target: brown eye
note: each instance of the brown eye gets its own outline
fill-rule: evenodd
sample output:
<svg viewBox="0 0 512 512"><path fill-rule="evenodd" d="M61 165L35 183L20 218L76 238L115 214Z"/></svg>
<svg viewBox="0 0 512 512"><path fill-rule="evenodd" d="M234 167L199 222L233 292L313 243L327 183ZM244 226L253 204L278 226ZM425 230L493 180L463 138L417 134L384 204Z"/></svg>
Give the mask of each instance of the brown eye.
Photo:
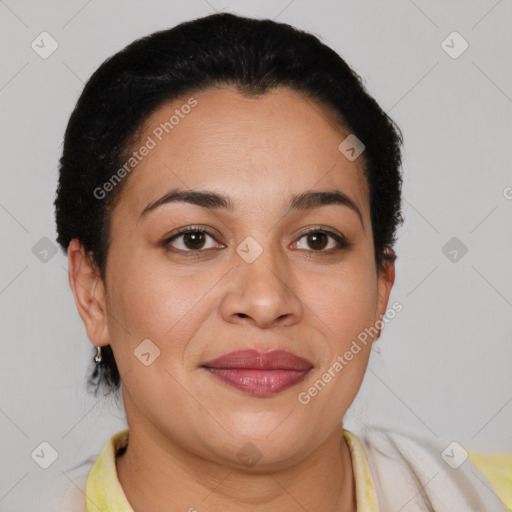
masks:
<svg viewBox="0 0 512 512"><path fill-rule="evenodd" d="M187 248L192 249L200 249L204 245L205 239L204 233L200 232L192 232L183 235L184 244Z"/></svg>
<svg viewBox="0 0 512 512"><path fill-rule="evenodd" d="M215 243L217 239L207 230L196 227L188 227L180 230L176 233L162 242L161 245L168 250L180 253L185 256L200 255L208 249L215 248L215 244L208 246L208 237ZM313 252L321 254L331 254L351 246L352 244L341 234L323 229L314 228L302 234L302 235L295 244L296 248L303 249L307 249L307 252ZM306 239L306 247L301 247L301 239ZM222 243L219 248L223 248Z"/></svg>
<svg viewBox="0 0 512 512"><path fill-rule="evenodd" d="M320 232L312 232L307 234L307 240L311 247L319 250L324 249L328 242L328 238L324 232L318 231Z"/></svg>
<svg viewBox="0 0 512 512"><path fill-rule="evenodd" d="M300 244L300 240L306 237L306 244L309 248L313 248L308 252L331 253L348 248L351 244L343 235L333 232L317 228L316 229L312 229L302 235L297 243ZM328 247L331 240L332 244ZM305 247L297 247L301 249Z"/></svg>
<svg viewBox="0 0 512 512"><path fill-rule="evenodd" d="M206 247L208 238L215 240L215 238L208 232L206 230L194 228L184 228L172 236L162 242L163 246L172 250L185 253L199 252L203 249L208 249L213 247Z"/></svg>

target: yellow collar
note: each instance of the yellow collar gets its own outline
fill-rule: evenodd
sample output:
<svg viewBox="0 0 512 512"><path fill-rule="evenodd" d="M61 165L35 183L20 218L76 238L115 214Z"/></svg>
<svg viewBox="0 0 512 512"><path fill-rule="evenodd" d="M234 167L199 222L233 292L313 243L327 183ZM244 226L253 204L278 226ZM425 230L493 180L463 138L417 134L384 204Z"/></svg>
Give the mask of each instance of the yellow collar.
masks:
<svg viewBox="0 0 512 512"><path fill-rule="evenodd" d="M96 512L100 510L112 512L134 512L125 495L117 475L115 458L117 451L126 447L128 443L129 429L125 429L114 434L105 445L101 453L89 472L86 487L87 512ZM351 455L356 488L357 512L378 512L377 496L368 461L362 445L357 437L352 433L343 429L344 436L349 447Z"/></svg>

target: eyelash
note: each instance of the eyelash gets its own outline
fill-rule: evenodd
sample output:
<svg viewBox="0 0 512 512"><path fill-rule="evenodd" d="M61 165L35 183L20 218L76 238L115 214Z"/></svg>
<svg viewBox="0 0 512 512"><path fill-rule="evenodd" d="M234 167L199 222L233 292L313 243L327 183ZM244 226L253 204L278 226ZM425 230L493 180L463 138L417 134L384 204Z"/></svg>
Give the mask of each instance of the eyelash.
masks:
<svg viewBox="0 0 512 512"><path fill-rule="evenodd" d="M216 240L214 235L207 230L197 226L191 226L180 229L170 237L166 238L161 244L164 248L173 252L177 252L187 257L197 257L202 255L200 253L207 251L203 249L185 251L180 249L169 247L171 242L172 242L180 236L184 234L197 233L204 233ZM331 255L345 249L347 249L353 245L353 243L348 241L344 236L332 231L318 227L314 227L302 233L297 240L300 240L311 233L323 233L331 237L338 243L339 247L328 250L320 250L316 251L312 250L305 252L311 252L321 256L322 255Z"/></svg>

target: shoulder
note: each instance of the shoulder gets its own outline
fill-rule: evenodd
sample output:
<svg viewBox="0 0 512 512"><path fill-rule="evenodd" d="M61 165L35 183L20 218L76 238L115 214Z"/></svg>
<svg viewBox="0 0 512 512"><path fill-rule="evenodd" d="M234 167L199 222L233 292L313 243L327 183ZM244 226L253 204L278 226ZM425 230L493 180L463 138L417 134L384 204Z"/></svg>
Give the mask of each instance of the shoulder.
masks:
<svg viewBox="0 0 512 512"><path fill-rule="evenodd" d="M124 448L128 441L129 432L127 428L113 434L106 442L101 451L66 469L56 470L44 473L42 478L38 483L38 487L33 490L27 498L27 503L23 503L23 510L36 510L40 512L87 512L87 503L94 497L94 483L97 482L105 486L118 486L118 493L122 492L117 479L115 460L116 452ZM110 510L108 507L102 510Z"/></svg>
<svg viewBox="0 0 512 512"><path fill-rule="evenodd" d="M502 486L495 487L496 481L488 471L496 460L485 456L474 456L459 443L416 432L409 432L402 429L377 426L361 426L356 435L360 441L367 456L379 498L379 503L385 504L383 510L402 507L406 503L416 503L430 506L432 510L505 511L504 505L508 498L502 491ZM512 455L503 454L500 463L505 465L504 469L496 470L509 490L512 485L512 476L506 466L512 460ZM399 489L391 496L388 489Z"/></svg>
<svg viewBox="0 0 512 512"><path fill-rule="evenodd" d="M42 480L37 490L34 491L29 499L27 510L36 510L39 512L86 512L86 486L88 475L97 457L98 456L91 456L77 465L61 472L57 475L52 475L51 481Z"/></svg>
<svg viewBox="0 0 512 512"><path fill-rule="evenodd" d="M470 459L484 475L494 490L500 497L507 507L512 511L512 453L489 453L474 451L470 451L468 455Z"/></svg>

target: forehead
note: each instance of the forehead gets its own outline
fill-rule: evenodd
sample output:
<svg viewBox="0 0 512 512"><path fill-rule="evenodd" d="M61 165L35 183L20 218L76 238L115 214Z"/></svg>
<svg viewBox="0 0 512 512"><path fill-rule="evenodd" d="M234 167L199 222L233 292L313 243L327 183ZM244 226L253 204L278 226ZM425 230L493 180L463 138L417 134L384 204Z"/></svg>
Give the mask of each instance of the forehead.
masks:
<svg viewBox="0 0 512 512"><path fill-rule="evenodd" d="M215 189L234 198L234 202L253 206L257 200L260 207L280 201L285 202L287 197L311 189L338 188L352 197L362 211L367 209L368 194L361 156L352 162L337 147L350 134L336 122L334 114L329 108L293 90L282 87L260 96L247 96L230 87L209 89L163 104L148 118L139 132L139 140L131 149L138 152L143 146L152 147L137 163L123 191L121 202L131 211L140 212L147 203L174 187Z"/></svg>

